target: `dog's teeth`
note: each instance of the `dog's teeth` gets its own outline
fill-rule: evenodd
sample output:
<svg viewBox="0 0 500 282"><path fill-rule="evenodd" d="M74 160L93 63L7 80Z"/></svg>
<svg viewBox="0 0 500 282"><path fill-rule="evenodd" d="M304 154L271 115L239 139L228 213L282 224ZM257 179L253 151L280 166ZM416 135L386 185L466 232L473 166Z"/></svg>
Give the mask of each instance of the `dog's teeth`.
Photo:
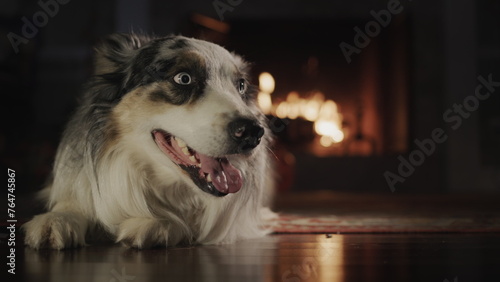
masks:
<svg viewBox="0 0 500 282"><path fill-rule="evenodd" d="M182 139L175 137L175 139L177 143L180 148L186 148L187 146L187 145Z"/></svg>
<svg viewBox="0 0 500 282"><path fill-rule="evenodd" d="M198 162L196 158L194 157L196 156L191 155L189 158L192 162L197 163Z"/></svg>
<svg viewBox="0 0 500 282"><path fill-rule="evenodd" d="M188 148L187 147L183 147L181 148L183 153L187 156L191 156L191 153L190 153Z"/></svg>
<svg viewBox="0 0 500 282"><path fill-rule="evenodd" d="M206 181L208 182L212 182L211 176L209 173L206 177Z"/></svg>

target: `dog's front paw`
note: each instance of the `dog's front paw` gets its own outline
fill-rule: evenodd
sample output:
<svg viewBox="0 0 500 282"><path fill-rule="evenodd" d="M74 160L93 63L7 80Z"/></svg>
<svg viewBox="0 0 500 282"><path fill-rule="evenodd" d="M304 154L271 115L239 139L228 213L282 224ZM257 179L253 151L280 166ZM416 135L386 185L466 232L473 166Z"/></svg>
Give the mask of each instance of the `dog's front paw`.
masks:
<svg viewBox="0 0 500 282"><path fill-rule="evenodd" d="M168 222L152 218L131 218L127 219L120 224L118 229L116 241L121 243L128 247L141 249L159 246L165 246L169 245L169 239L171 242L173 238L169 238L169 226Z"/></svg>
<svg viewBox="0 0 500 282"><path fill-rule="evenodd" d="M73 247L84 246L85 244L85 236L87 225L86 219L80 214L69 212L49 212L47 213L35 216L32 220L23 225L23 228L25 232L25 243L26 245L36 249L43 248L61 249Z"/></svg>

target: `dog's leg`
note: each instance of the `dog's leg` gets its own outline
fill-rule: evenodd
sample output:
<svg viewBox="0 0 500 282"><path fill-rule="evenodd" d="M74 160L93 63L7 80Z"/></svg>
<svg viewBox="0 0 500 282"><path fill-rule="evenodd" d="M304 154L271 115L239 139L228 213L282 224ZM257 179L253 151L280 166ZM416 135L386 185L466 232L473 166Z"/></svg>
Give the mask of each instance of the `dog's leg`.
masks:
<svg viewBox="0 0 500 282"><path fill-rule="evenodd" d="M51 211L34 217L33 219L22 226L25 233L25 244L35 249L44 248L60 249L83 246L85 245L85 237L88 225L88 220L83 214L75 209L73 204L69 203L60 204L55 206Z"/></svg>
<svg viewBox="0 0 500 282"><path fill-rule="evenodd" d="M175 232L171 232L169 222L149 217L134 217L124 220L119 226L117 232L117 237L116 241L121 243L128 247L143 249L158 246L163 246L174 245L180 240L181 236Z"/></svg>

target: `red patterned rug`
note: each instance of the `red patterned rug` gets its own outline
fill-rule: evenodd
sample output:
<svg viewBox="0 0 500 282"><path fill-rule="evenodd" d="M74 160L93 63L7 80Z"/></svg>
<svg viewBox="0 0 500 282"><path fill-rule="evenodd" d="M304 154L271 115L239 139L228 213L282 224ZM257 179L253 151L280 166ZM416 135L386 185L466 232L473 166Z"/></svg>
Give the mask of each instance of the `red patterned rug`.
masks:
<svg viewBox="0 0 500 282"><path fill-rule="evenodd" d="M459 233L472 232L500 232L500 217L496 216L490 217L425 217L409 216L405 217L391 216L354 216L316 215L280 214L279 218L271 220L269 226L275 233L279 234L288 233L420 233L461 232Z"/></svg>

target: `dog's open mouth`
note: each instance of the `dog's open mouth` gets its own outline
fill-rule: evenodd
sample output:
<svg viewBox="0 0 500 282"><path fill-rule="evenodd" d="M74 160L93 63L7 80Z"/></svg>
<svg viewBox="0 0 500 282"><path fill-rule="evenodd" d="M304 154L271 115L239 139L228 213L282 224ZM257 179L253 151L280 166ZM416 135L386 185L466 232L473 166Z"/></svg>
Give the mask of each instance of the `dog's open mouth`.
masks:
<svg viewBox="0 0 500 282"><path fill-rule="evenodd" d="M243 184L241 172L230 163L226 157L211 157L198 152L189 147L183 140L168 133L162 130L154 130L152 133L154 140L162 152L166 154L173 162L180 166L183 170L187 172L195 184L203 191L219 197L227 195L229 193L235 193L239 191Z"/></svg>

